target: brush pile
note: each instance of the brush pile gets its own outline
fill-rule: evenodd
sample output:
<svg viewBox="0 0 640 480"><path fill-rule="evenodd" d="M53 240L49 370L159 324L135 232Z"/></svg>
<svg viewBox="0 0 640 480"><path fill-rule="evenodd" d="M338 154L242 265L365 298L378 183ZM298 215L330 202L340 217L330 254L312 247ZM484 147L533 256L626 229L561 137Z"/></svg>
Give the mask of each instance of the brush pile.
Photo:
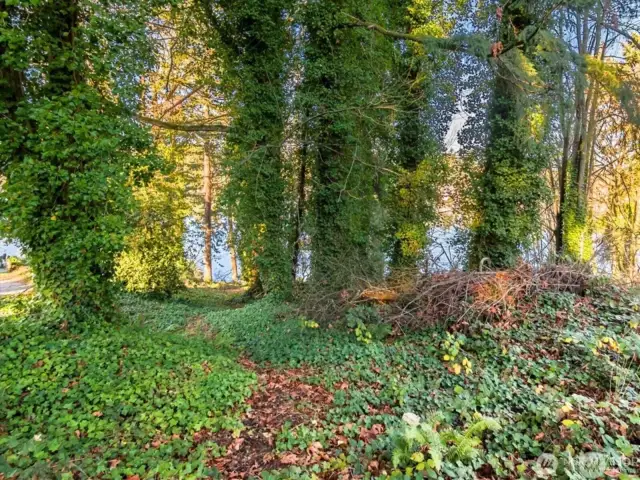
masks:
<svg viewBox="0 0 640 480"><path fill-rule="evenodd" d="M566 292L582 294L592 277L588 269L569 265L554 265L537 268L524 264L511 270L466 272L456 271L427 275L411 282L405 281L384 287L370 287L360 292L357 302L387 303L385 319L397 327L410 329L437 323L465 324L479 319L508 321L514 310L525 310L542 292Z"/></svg>

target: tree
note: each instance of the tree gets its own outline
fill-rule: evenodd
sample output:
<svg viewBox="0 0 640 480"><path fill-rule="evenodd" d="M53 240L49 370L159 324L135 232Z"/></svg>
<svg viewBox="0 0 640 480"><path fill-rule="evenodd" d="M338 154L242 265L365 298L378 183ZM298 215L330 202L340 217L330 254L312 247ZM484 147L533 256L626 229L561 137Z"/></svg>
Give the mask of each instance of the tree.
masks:
<svg viewBox="0 0 640 480"><path fill-rule="evenodd" d="M435 112L434 97L446 97L443 79L437 76L451 58L443 51L431 52L417 42L396 41L397 52L394 68L398 84L397 114L394 120L396 145L393 165L396 175L389 179L389 192L385 198L390 225L390 263L394 272L415 274L420 260L424 258L428 229L437 217L438 190L445 178L442 147L435 123L442 122L446 112ZM399 26L410 34L426 34L438 37L446 37L455 26L455 14L466 2L460 2L452 7L439 2L409 1L398 10L400 15Z"/></svg>
<svg viewBox="0 0 640 480"><path fill-rule="evenodd" d="M538 17L541 6L523 1L512 1L498 11L498 38L492 47L496 58L496 69L493 84L493 96L488 116L490 133L484 157L482 173L477 186L478 219L473 231L470 259L470 266L477 267L487 258L493 268L513 267L522 255L522 251L531 244L532 236L538 234L540 225L540 210L546 187L542 172L546 164L546 159L536 147L543 137L544 129L544 117L541 110L532 103L532 95L526 91L527 87L535 83L537 72L530 58L533 52L536 31L540 28ZM502 51L509 45L518 45L507 52Z"/></svg>
<svg viewBox="0 0 640 480"><path fill-rule="evenodd" d="M149 135L131 118L138 101L136 76L150 68L150 41L145 36L145 21L152 12L153 3L118 0L99 3L81 0L0 3L0 69L3 83L0 110L9 118L0 129L0 169L6 180L0 193L0 211L2 235L20 242L33 270L38 291L56 319L74 320L109 313L112 303L114 258L123 247L134 207L131 186L156 168Z"/></svg>
<svg viewBox="0 0 640 480"><path fill-rule="evenodd" d="M125 249L117 259L116 270L116 278L123 283L127 291L141 293L149 293L169 296L184 287L187 270L183 240L185 233L185 219L191 210L184 194L186 177L179 171L179 160L169 146L161 149L165 159L163 168L166 172L157 172L148 183L135 189L135 199L138 206L137 210L135 228L126 239Z"/></svg>
<svg viewBox="0 0 640 480"><path fill-rule="evenodd" d="M375 146L377 124L386 124L385 96L380 94L383 78L388 68L391 49L389 43L362 30L343 28L345 11L352 12L358 9L357 3L332 1L321 3L307 3L301 11L301 22L307 37L304 47L304 79L300 88L300 102L302 111L311 112L305 119L309 133L308 161L311 177L311 248L312 276L315 281L336 287L347 285L355 278L380 278L383 270L382 239L383 227L377 166L382 163ZM386 9L383 2L371 2L366 8L375 15L383 15Z"/></svg>
<svg viewBox="0 0 640 480"><path fill-rule="evenodd" d="M286 70L286 53L291 41L291 34L287 27L288 3L276 0L224 0L213 2L204 0L202 4L205 16L212 28L212 34L220 46L225 59L226 71L224 78L230 97L234 116L226 137L228 186L225 194L229 208L235 219L238 244L242 258L243 274L250 282L252 292L273 292L289 295L291 290L290 255L291 249L285 175L281 154L285 117L285 97L284 82Z"/></svg>
<svg viewBox="0 0 640 480"><path fill-rule="evenodd" d="M203 187L204 209L203 221L204 239L204 281L211 283L213 280L212 257L212 210L211 206L212 202L212 180L211 176L212 174L209 153L205 144L203 151Z"/></svg>

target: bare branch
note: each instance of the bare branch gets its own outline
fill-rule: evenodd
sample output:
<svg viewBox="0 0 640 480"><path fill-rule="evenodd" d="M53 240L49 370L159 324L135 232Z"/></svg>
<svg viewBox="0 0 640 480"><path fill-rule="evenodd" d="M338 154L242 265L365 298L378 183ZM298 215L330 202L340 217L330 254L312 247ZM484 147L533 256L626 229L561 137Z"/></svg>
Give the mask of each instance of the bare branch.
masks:
<svg viewBox="0 0 640 480"><path fill-rule="evenodd" d="M353 23L346 26L362 27L379 33L390 38L401 39L411 41L425 45L429 47L444 50L467 53L476 56L486 56L490 55L488 51L488 41L485 37L477 35L459 35L443 38L439 37L415 35L389 30L377 24L364 21L356 17L349 15L349 17ZM470 46L471 43L483 42L487 44L487 49L475 49ZM481 50L486 50L482 53L481 54Z"/></svg>
<svg viewBox="0 0 640 480"><path fill-rule="evenodd" d="M203 84L196 87L188 93L182 97L181 97L173 103L166 109L162 112L161 117L163 117L182 104L192 96L200 91L204 88Z"/></svg>
<svg viewBox="0 0 640 480"><path fill-rule="evenodd" d="M145 123L164 129L171 130L189 132L216 132L223 133L228 130L228 125L220 123L202 124L178 123L168 122L144 116L136 116L135 118L139 121Z"/></svg>

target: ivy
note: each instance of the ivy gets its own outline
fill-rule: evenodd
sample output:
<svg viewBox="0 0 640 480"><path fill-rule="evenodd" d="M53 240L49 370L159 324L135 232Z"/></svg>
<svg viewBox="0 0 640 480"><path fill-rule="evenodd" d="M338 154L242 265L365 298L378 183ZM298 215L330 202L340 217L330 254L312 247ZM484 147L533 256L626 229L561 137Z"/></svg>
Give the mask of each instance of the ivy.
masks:
<svg viewBox="0 0 640 480"><path fill-rule="evenodd" d="M223 49L228 69L224 79L235 115L226 139L226 164L230 182L224 194L237 223L244 275L252 284L253 289L289 294L291 289L291 247L288 242L290 237L285 175L282 153L284 123L286 118L284 85L285 79L286 53L291 41L290 32L287 27L288 3L277 0L223 0L219 2L202 2L206 16L213 28Z"/></svg>
<svg viewBox="0 0 640 480"><path fill-rule="evenodd" d="M134 206L130 187L156 166L149 135L131 119L130 108L136 101L136 74L149 66L149 49L144 34L144 20L154 7L153 3L120 1L106 2L31 2L18 0L8 5L3 1L0 19L0 68L3 92L0 109L9 120L0 129L0 173L6 178L0 196L1 235L19 241L33 270L39 293L55 318L73 320L96 314L105 315L111 311L113 287L109 280L113 276L114 257L121 250Z"/></svg>
<svg viewBox="0 0 640 480"><path fill-rule="evenodd" d="M477 267L487 258L492 268L501 268L514 266L540 229L540 208L546 192L546 184L541 174L548 161L541 153L537 144L541 139L542 113L536 112L534 100L525 94L526 82L536 77L535 67L524 50L514 49L496 59L496 74L493 86L493 98L489 113L490 138L486 149L482 174L476 184L476 198L478 209L478 217L473 228L473 237L470 255L470 266ZM503 13L500 34L501 45L507 45L520 38L534 22L534 14L527 2L517 1L510 3ZM532 47L526 44L524 49Z"/></svg>

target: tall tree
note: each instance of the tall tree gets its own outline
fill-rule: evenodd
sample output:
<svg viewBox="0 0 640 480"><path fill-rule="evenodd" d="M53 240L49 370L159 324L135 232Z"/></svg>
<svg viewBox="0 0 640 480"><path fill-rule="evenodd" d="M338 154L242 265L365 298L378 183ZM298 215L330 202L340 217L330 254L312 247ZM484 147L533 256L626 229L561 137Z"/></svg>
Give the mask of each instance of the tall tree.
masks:
<svg viewBox="0 0 640 480"><path fill-rule="evenodd" d="M204 209L203 220L204 242L204 281L211 283L213 279L212 252L212 178L211 164L209 155L206 144L203 149L203 187Z"/></svg>
<svg viewBox="0 0 640 480"><path fill-rule="evenodd" d="M532 236L539 232L540 220L539 213L546 186L542 174L547 161L535 148L543 133L544 119L541 112L537 111L525 89L527 85L535 81L536 72L530 57L537 30L541 28L540 22L544 6L522 0L508 1L505 7L498 7L498 37L492 48L496 61L495 78L493 82L493 95L489 112L489 140L485 151L481 177L478 184L477 199L479 217L474 228L470 256L470 265L478 267L486 258L494 269L513 266L522 255L522 249L530 245ZM507 47L511 51L503 52Z"/></svg>
<svg viewBox="0 0 640 480"><path fill-rule="evenodd" d="M33 270L39 293L58 317L70 320L110 312L115 255L122 249L134 206L131 189L132 180L140 179L140 173L153 171L154 163L149 161L150 137L132 119L132 111L137 105L137 79L140 73L150 68L150 39L145 38L145 23L152 11L153 3L122 0L99 2L76 0L31 2L19 0L14 2L0 2L0 69L4 83L0 110L9 116L10 129L0 128L0 169L6 180L0 193L1 235L20 242Z"/></svg>
<svg viewBox="0 0 640 480"><path fill-rule="evenodd" d="M205 14L222 48L227 69L225 79L233 104L234 117L226 138L229 181L226 193L236 223L244 276L251 282L251 291L277 292L287 295L291 292L289 212L281 151L286 110L284 83L286 70L287 54L291 41L287 18L287 3L280 0L221 0L217 2L202 0Z"/></svg>
<svg viewBox="0 0 640 480"><path fill-rule="evenodd" d="M384 56L379 56L378 41L370 33L343 27L346 19L343 13L356 11L359 5L355 2L333 0L326 2L308 2L302 9L301 16L306 35L304 55L304 78L300 95L304 110L310 112L308 123L310 142L309 148L312 196L310 200L313 220L312 237L312 276L317 281L336 286L348 284L355 277L379 276L382 271L382 256L380 240L382 225L377 223L381 217L376 185L376 176L371 119L376 117L375 103L380 101L379 93L387 62ZM379 2L373 2L366 6L374 14L379 15L384 6Z"/></svg>
<svg viewBox="0 0 640 480"><path fill-rule="evenodd" d="M428 51L423 45L414 42L396 41L398 52L394 66L398 90L397 113L394 121L396 145L393 166L397 173L390 180L390 191L385 200L390 220L390 260L392 271L416 273L420 259L424 258L428 228L436 218L438 188L444 177L443 147L433 124L437 121L446 121L446 112L436 112L434 108L434 97L446 98L444 80L436 77L450 59L444 51ZM398 7L399 25L407 34L446 37L455 26L455 14L466 2L449 5L443 2L408 0Z"/></svg>

